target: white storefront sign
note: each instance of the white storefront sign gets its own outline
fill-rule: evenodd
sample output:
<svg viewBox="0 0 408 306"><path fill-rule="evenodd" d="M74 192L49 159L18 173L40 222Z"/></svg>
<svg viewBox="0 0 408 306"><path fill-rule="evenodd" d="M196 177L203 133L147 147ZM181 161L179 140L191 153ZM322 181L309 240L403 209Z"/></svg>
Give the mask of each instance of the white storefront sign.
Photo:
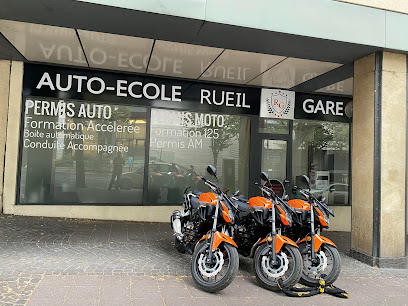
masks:
<svg viewBox="0 0 408 306"><path fill-rule="evenodd" d="M260 117L269 118L290 119L294 119L295 99L295 92L291 91L276 89L262 89L261 94Z"/></svg>

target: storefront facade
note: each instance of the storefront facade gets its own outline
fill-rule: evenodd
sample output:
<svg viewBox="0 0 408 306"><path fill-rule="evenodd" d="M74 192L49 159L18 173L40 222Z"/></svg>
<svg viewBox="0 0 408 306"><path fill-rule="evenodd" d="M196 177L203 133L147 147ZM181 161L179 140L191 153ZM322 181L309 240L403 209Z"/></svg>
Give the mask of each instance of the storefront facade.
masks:
<svg viewBox="0 0 408 306"><path fill-rule="evenodd" d="M174 3L177 13L156 11L153 7L129 7L119 2L113 7L106 1L76 1L72 4L62 3L51 17L44 10L27 3L39 20L31 20L28 11L20 14L12 2L0 16L0 107L0 153L4 156L3 177L1 188L3 213L33 216L167 222L172 211L181 205L183 191L187 187L206 190L198 178L209 164L215 165L223 189L249 196L259 194L255 185L262 170L268 172L271 178L284 182L290 197L292 186L301 184L300 177L305 174L311 178L311 190L319 197L324 197L337 216L331 220L330 230L351 231L354 256L369 263L384 266L406 264L407 215L406 202L406 94L407 50L396 28L408 21L404 14L327 0L320 0L305 28L295 26L295 17L289 14L287 22L281 20L278 29L272 20L260 25L257 19L263 12L257 8L244 23L233 16L243 14L247 5L243 3L234 14L226 12L223 20L217 11L228 7L229 0L183 10L182 0ZM343 28L330 23L326 13L335 8L340 17L356 16L365 21L361 26L354 18ZM75 10L79 13L75 22L63 19L63 11ZM329 36L318 24L318 15L333 28ZM107 13L117 17L118 24L108 24L101 19ZM279 12L290 12L287 5L274 3ZM295 0L292 5L299 5L309 12L314 11ZM159 28L156 24L167 24L169 29ZM118 25L122 19L130 28Z"/></svg>
<svg viewBox="0 0 408 306"><path fill-rule="evenodd" d="M312 187L318 196L326 197L328 204L337 206L341 209L349 209L350 128L351 118L346 115L351 98L297 93L286 90L231 86L131 75L24 63L18 151L18 171L14 209L33 210L37 207L66 206L69 210L76 206L92 206L93 211L108 206L114 207L141 206L145 210L162 208L163 213L151 216L153 221L167 221L167 212L182 203L184 189L188 187L205 191L207 189L199 179L208 164L216 165L223 190L238 191L245 195L259 194L254 186L261 171L267 171L271 178L288 182L287 189L300 184L300 178L304 173L312 178ZM136 213L119 216L120 220L141 220ZM78 217L93 217L81 213ZM338 226L348 226L343 220Z"/></svg>

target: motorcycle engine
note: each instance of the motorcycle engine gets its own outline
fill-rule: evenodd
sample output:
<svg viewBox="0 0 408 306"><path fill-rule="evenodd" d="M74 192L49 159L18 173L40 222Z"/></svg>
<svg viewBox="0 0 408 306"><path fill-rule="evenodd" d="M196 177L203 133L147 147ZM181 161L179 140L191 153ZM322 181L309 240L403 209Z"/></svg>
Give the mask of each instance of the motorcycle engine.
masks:
<svg viewBox="0 0 408 306"><path fill-rule="evenodd" d="M184 228L185 230L184 234L185 243L190 243L194 239L195 233L195 226L193 221L187 221L185 224Z"/></svg>
<svg viewBox="0 0 408 306"><path fill-rule="evenodd" d="M253 224L249 224L236 226L235 231L237 243L240 247L239 250L240 254L241 254L246 257L249 256L253 244L254 237L253 239L254 228Z"/></svg>

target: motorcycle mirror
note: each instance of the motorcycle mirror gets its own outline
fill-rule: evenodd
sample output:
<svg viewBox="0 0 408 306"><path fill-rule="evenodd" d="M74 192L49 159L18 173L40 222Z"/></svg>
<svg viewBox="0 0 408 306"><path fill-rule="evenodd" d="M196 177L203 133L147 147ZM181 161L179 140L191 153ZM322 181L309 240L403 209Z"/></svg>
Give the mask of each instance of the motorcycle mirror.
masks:
<svg viewBox="0 0 408 306"><path fill-rule="evenodd" d="M303 184L304 183L310 190L310 181L308 177L309 176L303 175L301 180Z"/></svg>
<svg viewBox="0 0 408 306"><path fill-rule="evenodd" d="M325 197L322 197L320 201L323 203L325 203L326 199Z"/></svg>
<svg viewBox="0 0 408 306"><path fill-rule="evenodd" d="M270 181L269 180L269 176L266 172L262 172L260 177L261 179L262 180L266 182Z"/></svg>
<svg viewBox="0 0 408 306"><path fill-rule="evenodd" d="M216 178L217 178L216 173L216 168L214 166L210 165L207 167L207 171L210 175L215 177Z"/></svg>
<svg viewBox="0 0 408 306"><path fill-rule="evenodd" d="M297 188L297 186L294 186L292 190L292 193L295 194L296 194Z"/></svg>
<svg viewBox="0 0 408 306"><path fill-rule="evenodd" d="M234 196L238 196L239 194L239 190L236 190L234 194L232 195Z"/></svg>

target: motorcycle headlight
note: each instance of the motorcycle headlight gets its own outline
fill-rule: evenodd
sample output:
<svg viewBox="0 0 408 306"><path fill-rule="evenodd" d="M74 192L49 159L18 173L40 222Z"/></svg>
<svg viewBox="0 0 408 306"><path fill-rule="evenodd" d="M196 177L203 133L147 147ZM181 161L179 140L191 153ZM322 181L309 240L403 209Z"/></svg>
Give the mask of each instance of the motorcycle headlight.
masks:
<svg viewBox="0 0 408 306"><path fill-rule="evenodd" d="M286 218L290 226L292 225L292 216L288 211L286 214Z"/></svg>
<svg viewBox="0 0 408 306"><path fill-rule="evenodd" d="M228 214L230 219L233 224L234 222L234 215L232 211L230 210L229 209Z"/></svg>

